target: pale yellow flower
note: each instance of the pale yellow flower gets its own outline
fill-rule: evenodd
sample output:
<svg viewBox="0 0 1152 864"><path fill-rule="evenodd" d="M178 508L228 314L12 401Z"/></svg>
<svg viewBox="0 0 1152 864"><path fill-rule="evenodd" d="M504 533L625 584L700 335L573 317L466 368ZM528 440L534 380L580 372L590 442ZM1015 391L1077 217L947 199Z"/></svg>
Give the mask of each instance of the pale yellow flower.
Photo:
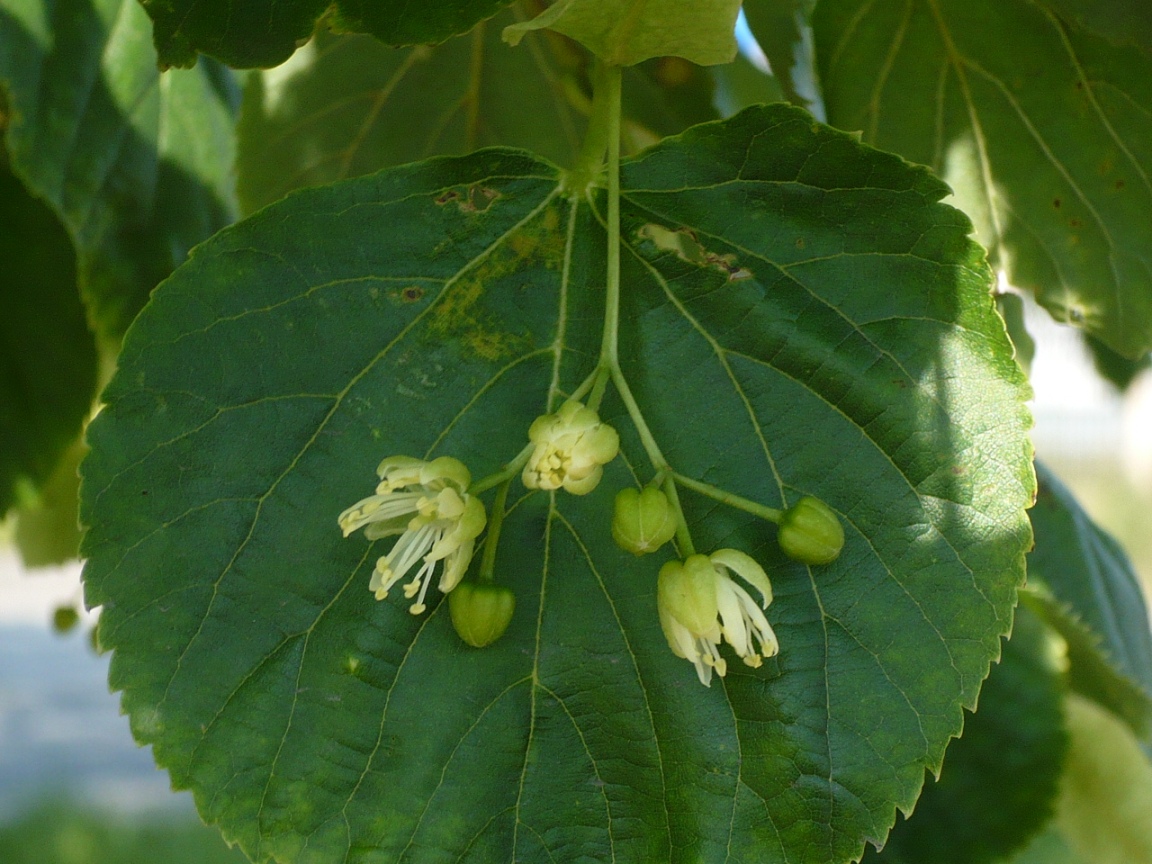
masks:
<svg viewBox="0 0 1152 864"><path fill-rule="evenodd" d="M388 554L378 559L369 586L379 600L418 563L422 562L413 579L403 586L406 597L416 599L409 610L415 615L426 610L424 600L436 564L443 562L438 588L444 593L450 592L462 579L473 553L475 539L485 528L486 516L482 502L466 491L471 479L468 469L456 459L444 456L428 462L403 456L384 459L377 470L380 480L375 495L365 498L343 512L338 520L345 537L362 526L369 541L400 534L399 539Z"/></svg>
<svg viewBox="0 0 1152 864"><path fill-rule="evenodd" d="M713 671L723 677L727 670L726 662L719 652L720 641L726 641L747 666L760 667L763 658L775 655L779 649L778 641L762 610L767 608L773 598L771 586L764 569L745 553L730 549L722 549L709 556L693 555L684 561L669 561L661 569L658 579L657 604L660 623L673 654L694 663L700 682L709 687ZM757 604L747 590L729 575L730 570L761 593L762 603Z"/></svg>
<svg viewBox="0 0 1152 864"><path fill-rule="evenodd" d="M529 439L535 446L523 470L522 481L528 489L554 490L562 488L573 494L582 495L592 491L600 481L603 471L602 466L616 457L619 447L619 436L611 426L601 422L596 411L577 401L568 401L554 414L539 416L529 429Z"/></svg>

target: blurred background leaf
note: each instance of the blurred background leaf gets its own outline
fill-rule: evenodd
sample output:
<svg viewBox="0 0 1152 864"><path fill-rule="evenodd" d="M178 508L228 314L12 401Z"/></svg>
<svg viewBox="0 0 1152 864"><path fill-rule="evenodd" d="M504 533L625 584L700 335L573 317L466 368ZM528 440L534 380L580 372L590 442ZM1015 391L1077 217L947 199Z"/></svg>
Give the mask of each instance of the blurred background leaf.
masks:
<svg viewBox="0 0 1152 864"><path fill-rule="evenodd" d="M151 22L135 0L0 0L0 90L6 91L9 116L6 141L13 172L33 195L47 202L70 235L76 250L80 290L92 325L102 345L114 354L121 336L148 298L151 289L185 258L189 249L234 219L234 118L240 95L229 71L208 61L191 70L159 74L151 41Z"/></svg>
<svg viewBox="0 0 1152 864"><path fill-rule="evenodd" d="M873 3L868 0L823 0L812 17L828 121L843 129L862 130L865 141L934 168L954 189L956 204L974 220L979 238L1013 285L1028 289L1055 318L1080 326L1126 357L1137 358L1152 349L1152 130L1152 56L1072 26L1029 0L909 0L897 3Z"/></svg>
<svg viewBox="0 0 1152 864"><path fill-rule="evenodd" d="M96 349L76 287L75 258L69 236L46 204L30 195L8 168L0 146L0 518L15 504L34 509L41 501L41 488L52 476L69 444L76 439L94 398L97 372Z"/></svg>
<svg viewBox="0 0 1152 864"><path fill-rule="evenodd" d="M1147 735L1152 708L1152 635L1149 631L1147 611L1140 584L1122 547L1109 535L1094 524L1065 486L1042 464L1037 464L1039 489L1036 503L1031 512L1036 544L1028 560L1028 591L1036 607L1068 642L1070 686L1116 712L1140 735Z"/></svg>

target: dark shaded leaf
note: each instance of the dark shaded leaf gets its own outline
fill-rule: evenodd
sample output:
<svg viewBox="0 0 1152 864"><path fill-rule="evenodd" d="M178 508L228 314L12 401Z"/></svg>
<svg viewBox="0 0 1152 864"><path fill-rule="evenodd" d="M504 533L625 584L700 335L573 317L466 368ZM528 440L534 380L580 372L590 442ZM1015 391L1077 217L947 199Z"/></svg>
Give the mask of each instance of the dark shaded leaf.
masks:
<svg viewBox="0 0 1152 864"><path fill-rule="evenodd" d="M247 0L240 5L229 0L140 0L155 24L154 39L161 66L193 66L199 51L212 56L235 68L273 67L287 59L300 43L309 40L321 19L343 31L368 33L393 46L437 43L464 32L509 4L510 0L427 0L417 3L388 0Z"/></svg>
<svg viewBox="0 0 1152 864"><path fill-rule="evenodd" d="M491 144L523 147L562 166L574 165L590 106L590 57L566 38L552 33L530 33L515 49L500 40L501 26L517 18L510 12L475 27L470 34L434 47L390 48L369 37L320 34L283 67L249 78L239 130L239 193L249 213L295 189L365 174L379 169L440 154L463 154ZM626 70L624 88L624 136L627 149L635 151L697 123L715 119L710 78L705 70L679 58L663 58Z"/></svg>
<svg viewBox="0 0 1152 864"><path fill-rule="evenodd" d="M1086 333L1084 340L1097 372L1121 392L1125 391L1136 377L1144 370L1152 367L1152 354L1146 354L1134 360L1119 354L1099 339Z"/></svg>
<svg viewBox="0 0 1152 864"><path fill-rule="evenodd" d="M1114 711L1142 735L1147 734L1152 713L1152 635L1149 631L1147 610L1138 579L1120 544L1094 524L1059 480L1045 467L1038 464L1039 494L1031 514L1037 545L1028 558L1029 591L1039 596L1040 608L1069 644L1070 684Z"/></svg>
<svg viewBox="0 0 1152 864"><path fill-rule="evenodd" d="M928 782L911 816L895 826L882 853L871 851L863 859L866 864L983 864L1002 860L1023 847L1053 817L1068 743L1063 714L1064 686L1051 639L1040 620L1025 609L1017 611L1012 637L981 691L978 710L966 718L963 736L949 746L939 781Z"/></svg>
<svg viewBox="0 0 1152 864"><path fill-rule="evenodd" d="M68 235L45 204L31 196L8 170L0 149L0 517L15 503L35 504L39 487L47 481L70 442L76 438L95 396L97 366L96 350L76 287L75 259Z"/></svg>

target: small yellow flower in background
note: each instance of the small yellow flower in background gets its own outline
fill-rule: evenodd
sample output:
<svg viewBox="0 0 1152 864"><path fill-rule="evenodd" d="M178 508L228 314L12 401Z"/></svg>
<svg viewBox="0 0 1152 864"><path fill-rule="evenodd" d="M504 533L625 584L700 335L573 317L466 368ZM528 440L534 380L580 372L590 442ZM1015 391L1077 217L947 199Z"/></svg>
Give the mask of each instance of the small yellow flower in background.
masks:
<svg viewBox="0 0 1152 864"><path fill-rule="evenodd" d="M573 494L582 495L592 491L600 481L603 471L602 466L616 457L619 447L619 434L610 426L601 422L597 412L576 401L568 401L554 414L539 416L529 429L529 439L535 446L522 473L523 484L530 489L554 490L562 488Z"/></svg>
<svg viewBox="0 0 1152 864"><path fill-rule="evenodd" d="M475 539L485 528L486 516L482 501L466 492L471 480L470 472L459 460L443 456L430 462L397 455L384 460L378 468L379 483L375 495L365 498L343 512L338 520L345 537L363 526L369 541L400 534L399 539L388 554L378 559L369 587L379 600L419 562L423 562L411 581L403 586L406 597L416 599L409 610L415 615L425 611L425 596L437 563L444 561L438 588L444 593L450 592L461 580L472 557Z"/></svg>
<svg viewBox="0 0 1152 864"><path fill-rule="evenodd" d="M767 608L773 598L771 586L764 569L745 553L730 549L721 549L709 556L691 555L684 561L669 561L661 569L658 579L657 602L661 625L673 654L694 663L700 682L709 687L713 670L723 678L727 669L726 661L718 654L721 640L727 641L747 666L760 667L763 658L775 655L779 649L778 641L762 610ZM746 589L729 575L730 570L761 593L763 603L758 605Z"/></svg>

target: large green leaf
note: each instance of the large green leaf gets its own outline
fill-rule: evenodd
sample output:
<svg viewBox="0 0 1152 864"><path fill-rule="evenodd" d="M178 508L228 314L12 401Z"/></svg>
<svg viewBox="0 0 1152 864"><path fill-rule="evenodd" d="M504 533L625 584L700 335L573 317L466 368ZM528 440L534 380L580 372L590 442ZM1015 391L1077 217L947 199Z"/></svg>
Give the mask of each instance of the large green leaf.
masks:
<svg viewBox="0 0 1152 864"><path fill-rule="evenodd" d="M1049 633L1039 619L1025 610L1019 610L1000 664L994 667L982 690L977 712L966 718L963 736L949 746L939 780L927 784L910 818L897 824L881 854L870 851L863 861L890 864L981 864L1001 860L1025 846L1054 814L1067 744L1063 710L1064 692L1062 677Z"/></svg>
<svg viewBox="0 0 1152 864"><path fill-rule="evenodd" d="M1060 481L1045 466L1038 466L1039 493L1032 517L1037 545L1028 558L1029 585L1040 608L1068 642L1072 686L1097 700L1125 719L1139 734L1147 734L1152 716L1152 638L1147 611L1139 581L1128 558L1116 540L1095 525Z"/></svg>
<svg viewBox="0 0 1152 864"><path fill-rule="evenodd" d="M147 298L151 289L184 259L189 249L232 220L234 213L232 186L234 85L226 71L205 63L191 71L159 75L149 37L150 23L135 0L0 0L0 90L6 90L12 116L6 139L14 171L33 193L47 201L70 233L77 251L82 292L97 334L114 345Z"/></svg>
<svg viewBox="0 0 1152 864"><path fill-rule="evenodd" d="M39 486L48 480L62 453L78 434L96 393L96 350L76 288L75 261L69 236L45 204L33 198L8 170L0 148L0 517L15 503L19 491L30 505Z"/></svg>
<svg viewBox="0 0 1152 864"><path fill-rule="evenodd" d="M369 173L390 166L438 155L465 154L485 145L522 146L564 167L574 164L590 107L587 54L557 34L532 33L515 49L500 39L501 26L517 18L510 12L475 27L469 34L434 47L391 48L370 37L320 34L281 68L251 73L239 127L239 193L249 213L295 189ZM625 142L645 146L700 122L716 119L708 73L686 61L668 58L628 70L624 81Z"/></svg>
<svg viewBox="0 0 1152 864"><path fill-rule="evenodd" d="M935 168L955 189L957 204L975 220L979 237L1016 285L1028 288L1056 318L1082 326L1124 355L1134 357L1152 349L1152 180L1152 56L1073 28L1029 0L904 0L898 3L873 3L866 0L828 0L819 4L813 18L819 63L829 121L840 128L863 130L865 140Z"/></svg>
<svg viewBox="0 0 1152 864"><path fill-rule="evenodd" d="M615 395L601 406L625 442L598 489L585 497L515 494L495 562L499 580L517 591L517 612L504 639L477 652L455 637L443 604L416 618L393 599L376 603L366 587L380 545L340 537L336 515L373 488L375 464L389 454L453 454L482 477L519 452L532 419L587 374L599 347L605 261L600 198L566 200L553 167L512 149L431 161L293 195L212 239L160 289L130 333L82 470L87 603L102 606L100 645L114 651L111 676L137 737L197 800L202 814L258 859L376 861L849 861L915 802L926 768L938 766L1008 629L1031 535L1023 510L1033 494L1023 381L989 294L989 273L962 214L936 202L947 190L928 173L778 105L693 129L624 165L621 364L664 452L678 470L773 505L817 494L841 515L848 539L839 561L813 570L785 559L767 524L684 493L699 548L741 547L771 572L776 599L768 611L783 648L758 671L739 666L707 690L668 648L655 615L655 575L664 554L637 559L615 547L608 530L613 496L646 463Z"/></svg>
<svg viewBox="0 0 1152 864"><path fill-rule="evenodd" d="M390 45L412 45L438 42L468 30L477 22L494 14L512 0L427 0L417 3L388 0L246 0L240 4L227 0L140 0L155 24L154 40L162 66L192 66L201 51L237 68L272 67L286 60L301 42L308 40L322 20L346 31L369 33Z"/></svg>

